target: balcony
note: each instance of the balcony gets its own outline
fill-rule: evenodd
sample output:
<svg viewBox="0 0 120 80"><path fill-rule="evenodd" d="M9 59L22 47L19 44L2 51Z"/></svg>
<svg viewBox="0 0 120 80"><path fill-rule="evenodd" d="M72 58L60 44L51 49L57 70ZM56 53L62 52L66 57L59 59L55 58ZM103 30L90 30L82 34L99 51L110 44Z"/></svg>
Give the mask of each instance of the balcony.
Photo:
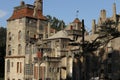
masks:
<svg viewBox="0 0 120 80"><path fill-rule="evenodd" d="M60 62L61 61L61 57L50 57L46 56L48 57L44 57L45 60L49 62Z"/></svg>

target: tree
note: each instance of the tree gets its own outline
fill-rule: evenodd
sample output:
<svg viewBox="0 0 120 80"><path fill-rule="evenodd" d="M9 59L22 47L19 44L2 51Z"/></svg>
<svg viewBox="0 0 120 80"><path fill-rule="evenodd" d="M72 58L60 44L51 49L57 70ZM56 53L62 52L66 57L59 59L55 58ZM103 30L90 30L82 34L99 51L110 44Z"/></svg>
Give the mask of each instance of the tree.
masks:
<svg viewBox="0 0 120 80"><path fill-rule="evenodd" d="M102 26L98 26L99 30L97 33L98 35L94 40L90 42L91 41L88 41L84 40L84 29L85 31L84 26L84 21L82 21L82 38L79 44L78 42L77 45L79 45L80 49L83 49L81 50L80 50L80 54L75 55L75 58L83 56L83 65L82 63L83 67L83 74L84 74L82 78L82 80L89 80L93 75L91 77L91 73L95 73L95 76L100 76L98 75L99 73L99 69L101 65L99 64L100 62L100 56L98 57L93 54L94 52L95 51L96 51L102 46L103 49L104 49L104 48L109 42L109 41L118 37L120 37L120 33L117 28L118 24L118 23L111 20L107 21L102 24L100 25ZM101 50L101 51L105 52L103 51L105 50ZM73 43L72 45L74 45ZM77 78L76 80L78 80Z"/></svg>
<svg viewBox="0 0 120 80"><path fill-rule="evenodd" d="M64 21L63 20L59 20L58 18L50 16L51 15L47 15L46 18L49 20L47 21L51 23L51 27L57 30L58 31L62 29L62 28L66 28L64 27L66 26Z"/></svg>
<svg viewBox="0 0 120 80"><path fill-rule="evenodd" d="M4 59L6 52L6 28L2 27L0 27L0 77L4 77L4 63L5 63Z"/></svg>

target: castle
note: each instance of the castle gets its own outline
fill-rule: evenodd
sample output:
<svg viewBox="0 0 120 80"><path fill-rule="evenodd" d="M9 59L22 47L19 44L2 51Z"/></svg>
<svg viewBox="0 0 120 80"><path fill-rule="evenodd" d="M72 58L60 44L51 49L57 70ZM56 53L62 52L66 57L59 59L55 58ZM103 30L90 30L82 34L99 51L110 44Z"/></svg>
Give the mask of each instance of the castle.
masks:
<svg viewBox="0 0 120 80"><path fill-rule="evenodd" d="M80 49L79 46L73 46L69 45L69 43L74 42L80 42L81 36L81 34L82 22L77 18L64 29L60 31L56 32L54 28L53 30L50 25L51 25L43 14L43 0L39 0L39 5L40 5L38 9L34 9L37 2L33 3L35 5L25 4L23 0L20 5L20 6L15 7L12 15L7 21L7 36L6 47L5 68L5 80L66 80L67 77L72 77L73 73L73 62L76 63L78 62L76 58L74 58L74 55L80 53ZM92 33L91 35L85 34L85 39L90 40L90 41L94 40L97 35L99 28L98 26L102 26L102 23L106 21L111 20L117 22L119 22L120 18L119 20L120 15L116 15L116 6L114 3L113 10L113 15L110 19L106 17L106 12L105 10L101 10L101 12L98 24L96 24L95 20L93 20L92 25ZM106 47L107 51L109 49L107 48L118 50L120 49L120 45L119 38L112 40ZM83 72L76 66L77 71L78 69L79 75ZM105 55L101 58L106 59L107 55L106 53ZM82 64L83 59L82 56L80 60ZM119 32L120 30L120 25L118 27L117 25ZM80 80L80 76L78 76L78 80ZM97 57L99 54L96 53Z"/></svg>

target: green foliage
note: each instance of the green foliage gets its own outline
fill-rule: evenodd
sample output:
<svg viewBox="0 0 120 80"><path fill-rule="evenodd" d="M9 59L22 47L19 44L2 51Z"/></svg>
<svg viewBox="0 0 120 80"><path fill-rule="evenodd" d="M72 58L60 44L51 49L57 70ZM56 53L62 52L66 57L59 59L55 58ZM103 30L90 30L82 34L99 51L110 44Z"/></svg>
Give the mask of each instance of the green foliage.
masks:
<svg viewBox="0 0 120 80"><path fill-rule="evenodd" d="M0 27L0 56L4 56L5 55L5 51L6 41L6 28Z"/></svg>
<svg viewBox="0 0 120 80"><path fill-rule="evenodd" d="M6 28L0 27L0 77L4 77L4 59L6 51Z"/></svg>
<svg viewBox="0 0 120 80"><path fill-rule="evenodd" d="M64 21L63 20L59 20L58 18L50 16L51 15L47 15L46 18L49 20L47 21L51 23L51 27L57 30L58 31L62 29L62 28L66 28L64 27L66 26Z"/></svg>

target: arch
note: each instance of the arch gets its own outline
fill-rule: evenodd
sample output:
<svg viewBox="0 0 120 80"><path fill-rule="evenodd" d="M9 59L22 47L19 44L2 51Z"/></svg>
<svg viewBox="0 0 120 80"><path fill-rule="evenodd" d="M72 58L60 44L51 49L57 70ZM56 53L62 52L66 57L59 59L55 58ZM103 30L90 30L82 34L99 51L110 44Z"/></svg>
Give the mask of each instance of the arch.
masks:
<svg viewBox="0 0 120 80"><path fill-rule="evenodd" d="M40 65L41 67L45 67L47 65L45 63L41 63Z"/></svg>

